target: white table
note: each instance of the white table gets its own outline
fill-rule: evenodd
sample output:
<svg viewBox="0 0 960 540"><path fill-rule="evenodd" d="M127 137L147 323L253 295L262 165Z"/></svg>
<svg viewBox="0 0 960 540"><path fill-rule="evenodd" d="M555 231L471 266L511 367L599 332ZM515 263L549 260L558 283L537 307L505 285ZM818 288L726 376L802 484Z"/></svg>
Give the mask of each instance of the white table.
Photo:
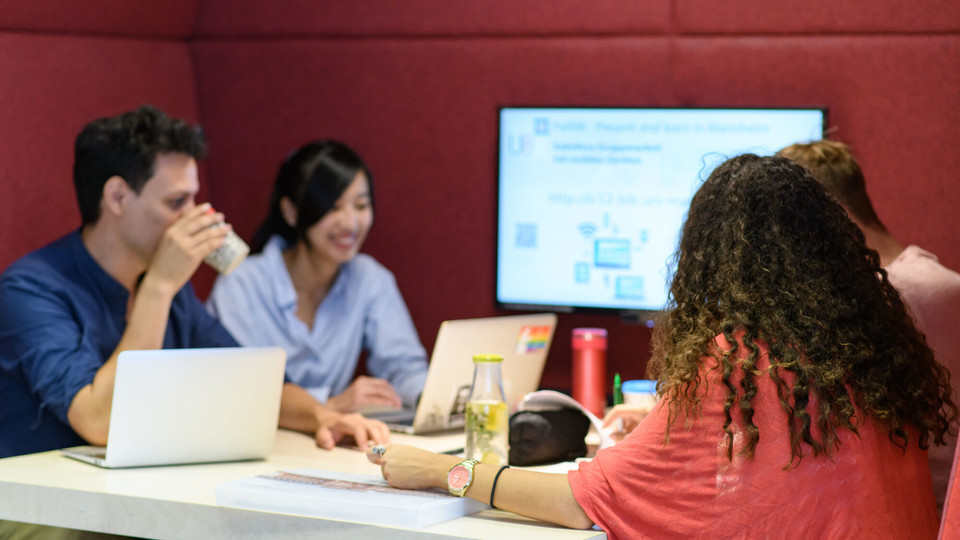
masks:
<svg viewBox="0 0 960 540"><path fill-rule="evenodd" d="M418 529L391 528L361 523L222 507L215 504L215 486L234 480L290 468L315 468L362 474L378 474L378 468L368 462L360 452L343 448L326 451L316 448L311 437L280 429L271 457L263 461L114 470L105 470L64 457L55 451L15 457L0 460L0 519L149 538L259 539L264 538L347 538L354 540L369 538L411 538L568 539L606 538L605 534L597 530L580 531L561 528L494 509ZM417 437L394 434L393 441L439 451L463 446L463 434Z"/></svg>

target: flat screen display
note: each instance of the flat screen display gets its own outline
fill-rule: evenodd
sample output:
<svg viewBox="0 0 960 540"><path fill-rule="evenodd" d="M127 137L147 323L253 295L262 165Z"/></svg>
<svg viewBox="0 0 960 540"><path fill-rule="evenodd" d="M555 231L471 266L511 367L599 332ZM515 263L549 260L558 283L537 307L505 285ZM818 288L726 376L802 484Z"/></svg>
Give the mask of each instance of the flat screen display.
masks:
<svg viewBox="0 0 960 540"><path fill-rule="evenodd" d="M716 166L730 157L747 152L769 156L786 145L823 138L826 109L582 108L502 107L499 112L498 222L496 276L496 301L499 308L561 311L618 311L626 317L648 320L666 305L670 266L691 196Z"/></svg>

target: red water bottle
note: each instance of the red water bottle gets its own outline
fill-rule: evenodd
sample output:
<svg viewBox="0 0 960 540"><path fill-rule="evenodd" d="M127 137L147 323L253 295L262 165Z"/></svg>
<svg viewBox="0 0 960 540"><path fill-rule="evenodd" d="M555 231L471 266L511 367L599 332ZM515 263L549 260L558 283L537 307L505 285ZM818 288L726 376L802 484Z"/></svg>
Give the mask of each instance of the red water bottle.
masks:
<svg viewBox="0 0 960 540"><path fill-rule="evenodd" d="M575 328L572 334L573 366L572 365L573 398L598 417L603 418L606 403L605 385L606 377L606 359L607 333L605 329L593 328Z"/></svg>

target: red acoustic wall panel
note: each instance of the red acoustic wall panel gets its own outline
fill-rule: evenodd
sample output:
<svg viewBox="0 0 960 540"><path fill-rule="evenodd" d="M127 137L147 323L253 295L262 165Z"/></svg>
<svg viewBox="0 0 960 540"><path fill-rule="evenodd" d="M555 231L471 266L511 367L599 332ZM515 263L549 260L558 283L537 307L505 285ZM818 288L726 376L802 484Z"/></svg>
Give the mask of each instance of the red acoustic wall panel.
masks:
<svg viewBox="0 0 960 540"><path fill-rule="evenodd" d="M721 2L709 0L674 0L676 30L683 34L721 33L734 34L767 34L778 35L794 33L916 33L956 32L960 29L960 3L955 0L921 0L910 2L899 0L873 0L869 2L858 0L782 0L775 3L766 3L755 0L728 0Z"/></svg>
<svg viewBox="0 0 960 540"><path fill-rule="evenodd" d="M960 124L960 4L953 0L878 0L867 6L856 0L788 0L784 2L676 0L578 2L574 0L464 1L429 0L344 2L223 0L0 2L0 234L0 267L79 224L70 177L73 137L88 120L151 102L176 115L202 119L210 137L210 158L204 171L212 200L246 238L263 216L276 168L292 147L316 137L336 137L356 147L369 163L377 184L377 221L366 249L395 272L425 345L431 348L441 319L493 315L497 105L567 105L828 106L835 137L852 144L863 164L877 209L895 235L937 253L946 265L960 270L958 195ZM610 369L638 378L649 354L649 332L607 316L563 315L544 379L546 386L569 388L570 328L599 325L610 329ZM203 296L214 274L204 269L194 281Z"/></svg>
<svg viewBox="0 0 960 540"><path fill-rule="evenodd" d="M194 29L198 0L46 0L42 1L0 0L0 29L11 30L37 31L43 33L75 33L138 37L164 37L185 39L191 35Z"/></svg>
<svg viewBox="0 0 960 540"><path fill-rule="evenodd" d="M624 2L620 0L596 0L586 3L579 0L533 0L492 2L484 0L463 0L452 2L445 0L366 0L362 2L318 2L314 0L285 0L273 2L263 2L256 0L206 0L201 2L198 17L198 33L203 36L236 37L249 36L274 37L391 36L496 36L511 35L546 36L559 34L575 36L658 34L664 33L670 21L670 0L646 0L642 2Z"/></svg>
<svg viewBox="0 0 960 540"><path fill-rule="evenodd" d="M956 233L960 228L960 192L957 188L960 154L955 150L960 140L960 39L946 36L854 36L811 39L774 37L678 39L675 72L677 93L684 103L746 105L828 105L832 137L852 145L863 166L869 191L879 215L893 234L904 242L915 243L937 254L945 265L960 270L960 251Z"/></svg>
<svg viewBox="0 0 960 540"><path fill-rule="evenodd" d="M291 148L312 138L335 137L353 145L368 162L376 181L377 220L365 248L395 273L425 344L430 348L441 320L494 315L494 266L498 104L572 104L587 105L668 104L672 93L668 76L670 47L664 39L636 38L601 40L469 40L301 41L270 43L210 42L195 45L204 118L212 146L210 165L213 199L246 238L266 212L266 202L277 166ZM640 376L643 364L632 355L645 356L648 331L628 326L623 332L611 328L611 357L630 358L633 376ZM569 355L569 330L573 323L620 327L616 318L564 317L555 356L565 363ZM569 370L552 362L546 384L566 386Z"/></svg>
<svg viewBox="0 0 960 540"><path fill-rule="evenodd" d="M185 43L0 33L0 163L0 199L3 203L0 220L0 270L24 254L79 226L80 222L72 181L73 145L76 135L88 121L98 117L112 115L145 103L151 103L172 113L196 120L198 116L194 72L188 47Z"/></svg>

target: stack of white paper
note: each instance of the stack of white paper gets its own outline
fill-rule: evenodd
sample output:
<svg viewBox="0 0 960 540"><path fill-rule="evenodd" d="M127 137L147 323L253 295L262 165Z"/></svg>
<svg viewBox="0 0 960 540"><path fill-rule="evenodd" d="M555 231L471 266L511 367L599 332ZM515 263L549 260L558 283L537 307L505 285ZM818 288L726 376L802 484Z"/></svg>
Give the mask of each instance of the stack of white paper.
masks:
<svg viewBox="0 0 960 540"><path fill-rule="evenodd" d="M216 490L217 505L383 525L416 528L471 514L486 508L486 504L466 498L453 497L445 491L400 490L389 486L381 477L373 475L360 475L313 469L296 469L263 476L250 477L218 486Z"/></svg>

